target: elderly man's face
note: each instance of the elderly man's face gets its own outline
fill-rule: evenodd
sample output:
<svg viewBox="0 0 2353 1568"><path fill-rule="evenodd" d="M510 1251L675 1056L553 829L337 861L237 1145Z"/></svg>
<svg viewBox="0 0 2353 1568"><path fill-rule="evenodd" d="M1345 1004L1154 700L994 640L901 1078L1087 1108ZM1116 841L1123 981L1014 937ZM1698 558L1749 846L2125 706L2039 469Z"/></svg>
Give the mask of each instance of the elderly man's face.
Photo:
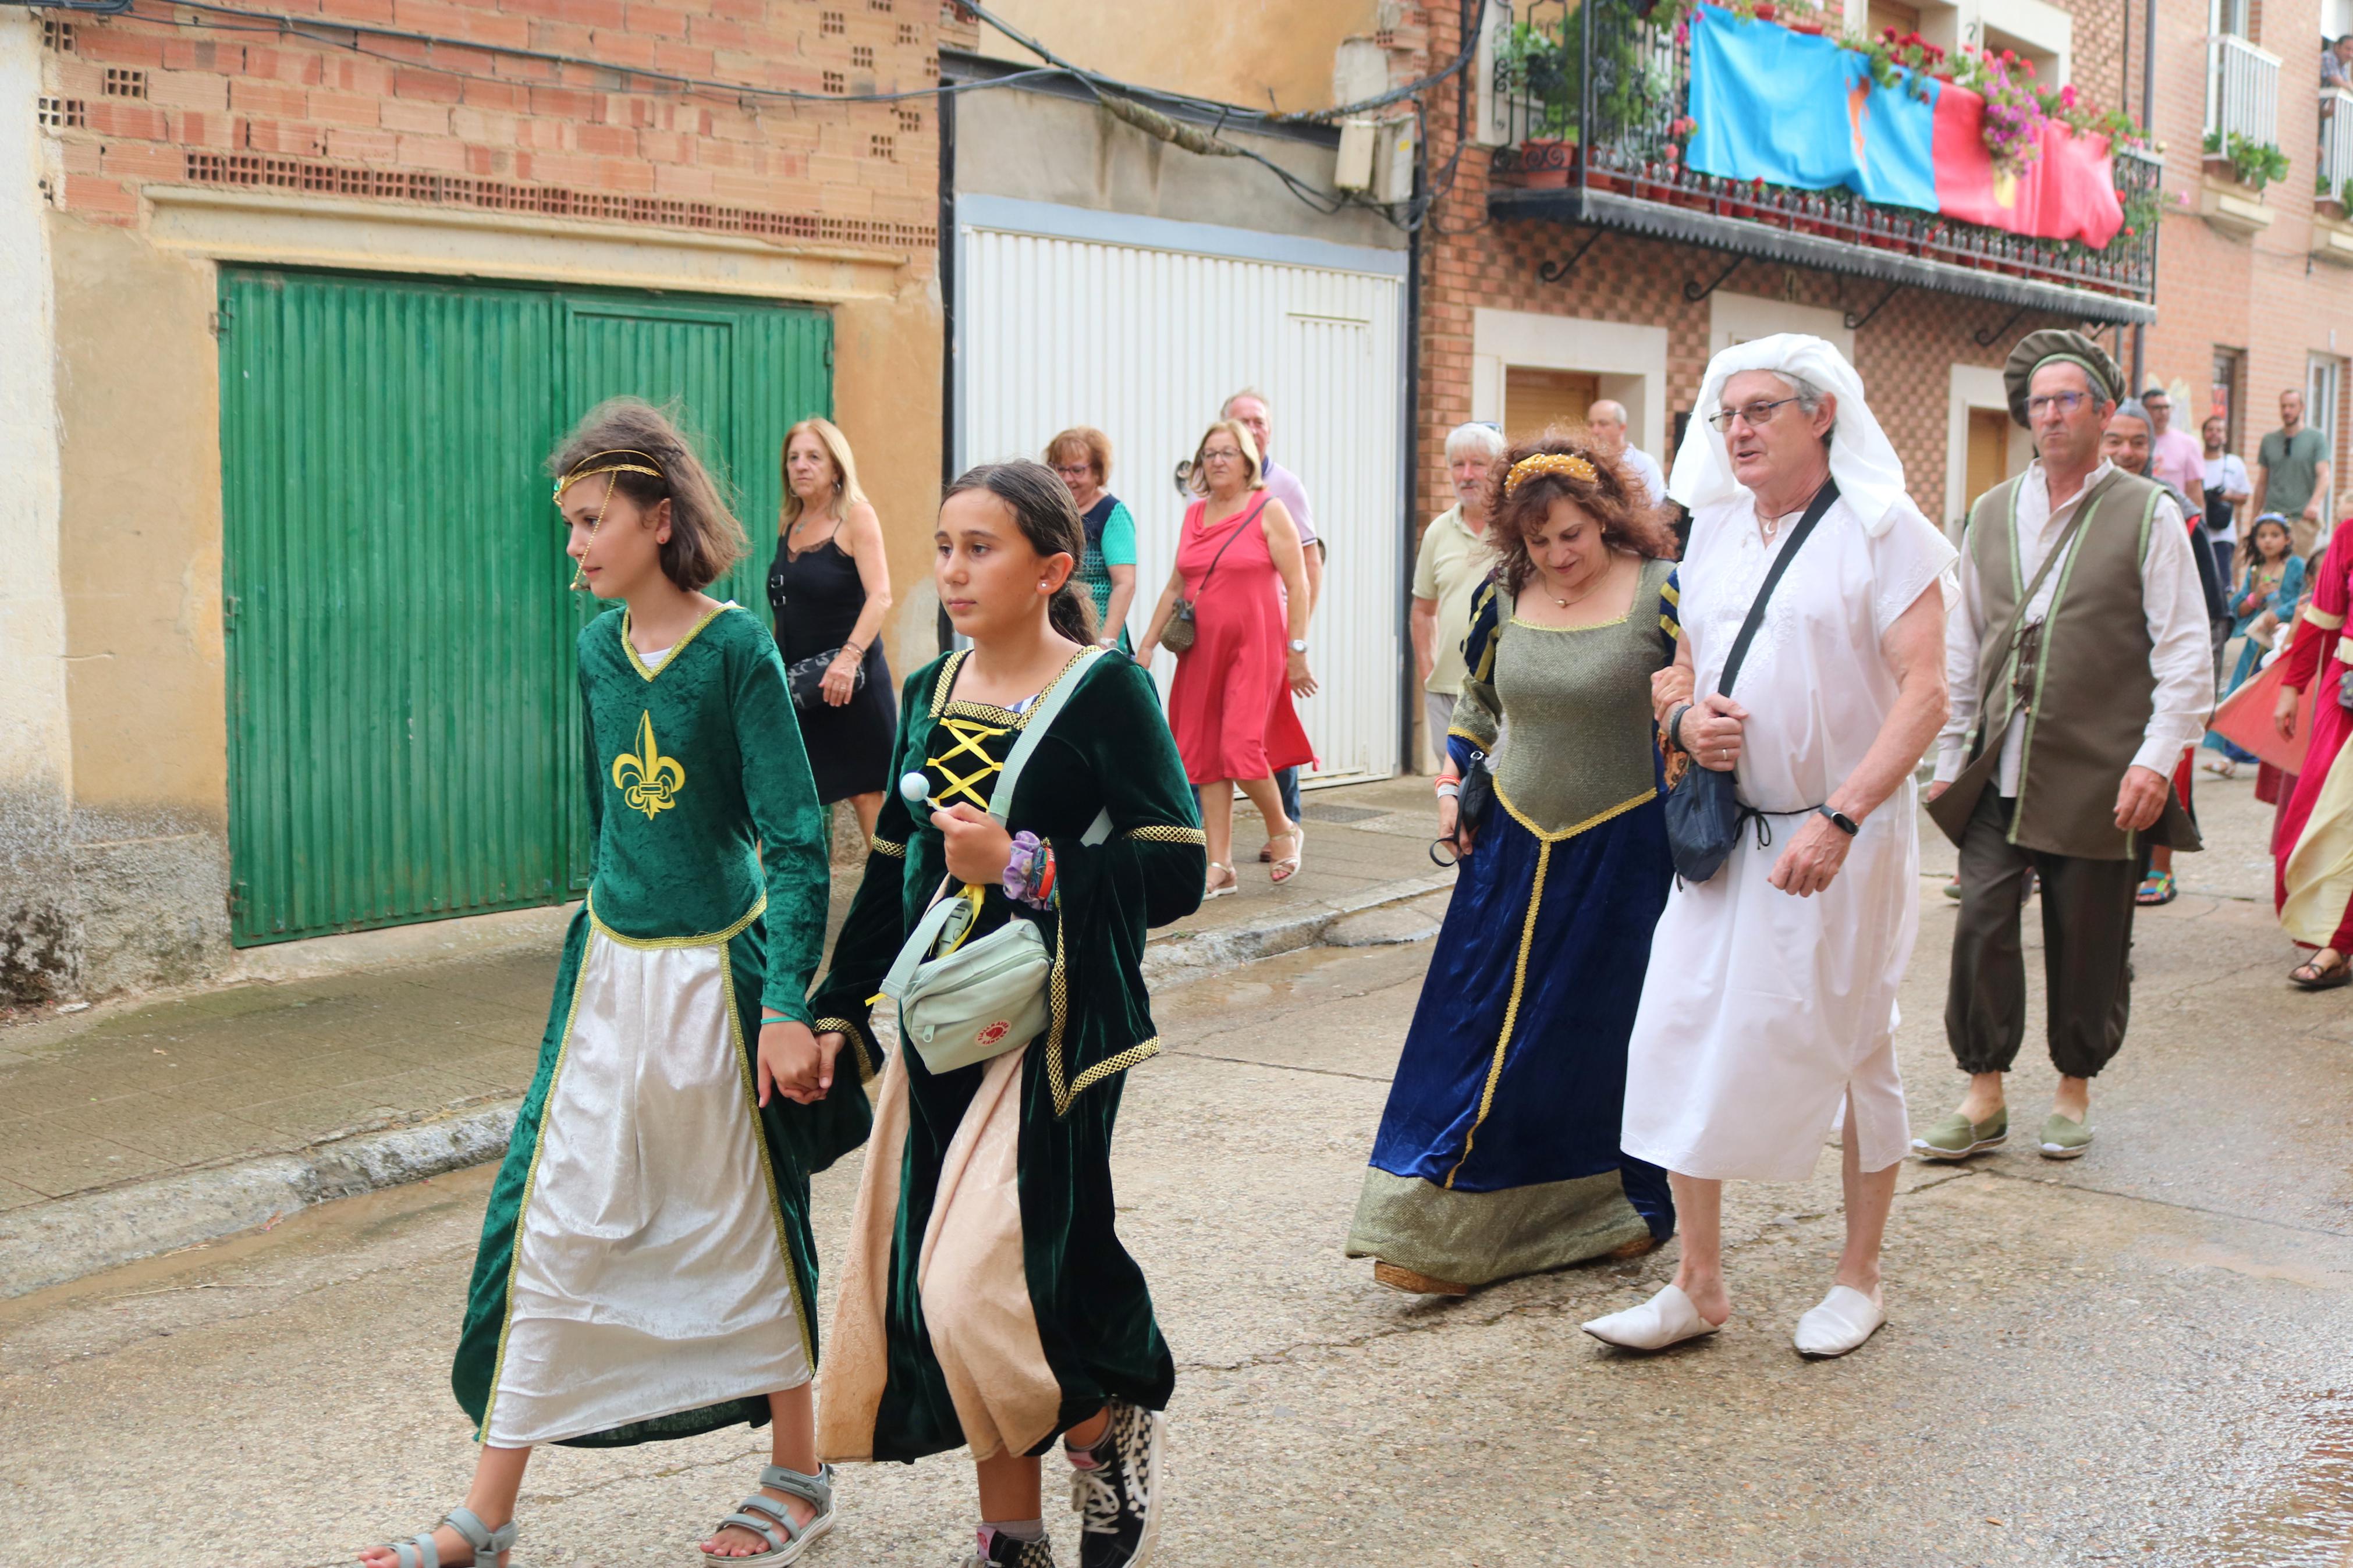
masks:
<svg viewBox="0 0 2353 1568"><path fill-rule="evenodd" d="M2353 35L2348 35L2337 39L2333 47L2333 51L2339 61L2353 65Z"/></svg>
<svg viewBox="0 0 2353 1568"><path fill-rule="evenodd" d="M2102 437L2101 454L2117 468L2135 475L2146 475L2150 450L2151 434L2147 425L2138 418L2120 414L2111 418Z"/></svg>
<svg viewBox="0 0 2353 1568"><path fill-rule="evenodd" d="M1588 427L1593 441L1606 452L1615 455L1622 451L1625 444L1627 426L1623 416L1613 404L1606 402L1595 405L1588 413L1587 421Z"/></svg>
<svg viewBox="0 0 2353 1568"><path fill-rule="evenodd" d="M2030 382L2028 412L2038 451L2046 463L2056 462L2067 467L2088 468L2095 458L2111 405L2102 403L2092 389L2090 376L2081 365L2061 363L2045 364L2035 371Z"/></svg>
<svg viewBox="0 0 2353 1568"><path fill-rule="evenodd" d="M1483 507L1486 483L1492 460L1484 450L1471 449L1450 459L1449 467L1451 482L1459 502L1474 510Z"/></svg>
<svg viewBox="0 0 2353 1568"><path fill-rule="evenodd" d="M1256 397L1245 396L1233 399L1227 416L1241 424L1250 432L1262 463L1271 457L1271 430L1268 410L1265 404Z"/></svg>
<svg viewBox="0 0 2353 1568"><path fill-rule="evenodd" d="M1720 406L1734 415L1725 434L1734 474L1740 484L1759 493L1773 489L1820 466L1823 458L1822 438L1833 426L1836 411L1835 397L1826 395L1810 417L1799 407L1789 382L1771 372L1743 372L1726 380Z"/></svg>

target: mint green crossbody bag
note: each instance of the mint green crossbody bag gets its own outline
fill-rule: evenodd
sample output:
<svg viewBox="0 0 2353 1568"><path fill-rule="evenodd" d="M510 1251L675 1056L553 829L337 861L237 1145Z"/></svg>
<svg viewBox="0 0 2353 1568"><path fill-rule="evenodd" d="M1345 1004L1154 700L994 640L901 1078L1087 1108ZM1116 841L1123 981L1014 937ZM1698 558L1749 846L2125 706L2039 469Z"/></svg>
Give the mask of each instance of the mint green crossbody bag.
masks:
<svg viewBox="0 0 2353 1568"><path fill-rule="evenodd" d="M950 877L903 943L881 989L898 1005L902 1038L918 1053L932 1074L947 1073L1016 1049L1045 1031L1050 1020L1049 988L1053 963L1038 925L1017 913L988 935L967 942L964 938L978 912L983 889L971 885L950 896ZM991 790L988 815L1006 823L1020 773L1060 712L1105 650L1092 648L1037 702ZM1106 810L1086 830L1080 842L1092 847L1108 839L1112 825Z"/></svg>

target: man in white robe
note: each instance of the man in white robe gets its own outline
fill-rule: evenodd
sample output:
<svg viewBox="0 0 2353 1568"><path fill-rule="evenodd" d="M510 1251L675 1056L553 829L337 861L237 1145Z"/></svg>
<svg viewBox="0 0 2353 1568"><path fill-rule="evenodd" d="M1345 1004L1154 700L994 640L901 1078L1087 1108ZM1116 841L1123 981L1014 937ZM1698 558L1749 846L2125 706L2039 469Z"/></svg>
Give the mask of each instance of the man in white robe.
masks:
<svg viewBox="0 0 2353 1568"><path fill-rule="evenodd" d="M1715 1331L1732 1311L1721 1268L1720 1197L1725 1179L1795 1182L1807 1178L1841 1110L1848 1238L1829 1296L1799 1321L1794 1342L1808 1355L1844 1354L1884 1321L1878 1253L1909 1131L1893 1047L1896 994L1917 931L1914 770L1945 720L1944 617L1956 552L1905 493L1901 464L1865 402L1854 370L1823 340L1780 334L1732 347L1711 363L1669 489L1694 515L1690 547L1678 576L1683 639L1676 666L1658 680L1662 725L1694 765L1731 773L1747 817L1728 859L1707 881L1678 884L1657 929L1630 1047L1621 1147L1670 1171L1683 1237L1676 1280L1644 1304L1585 1325L1598 1339L1645 1351ZM1794 548L1728 695L1718 689L1727 656L1776 558Z"/></svg>

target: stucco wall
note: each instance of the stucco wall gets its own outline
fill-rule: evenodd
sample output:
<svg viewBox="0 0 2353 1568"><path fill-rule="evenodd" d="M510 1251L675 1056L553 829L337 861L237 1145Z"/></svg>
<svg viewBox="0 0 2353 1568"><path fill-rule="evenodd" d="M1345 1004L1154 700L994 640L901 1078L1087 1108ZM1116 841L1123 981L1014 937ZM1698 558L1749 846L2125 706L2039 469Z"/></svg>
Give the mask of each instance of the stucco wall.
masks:
<svg viewBox="0 0 2353 1568"><path fill-rule="evenodd" d="M10 368L0 383L0 997L69 994L75 987L78 918L63 841L71 777L64 670L64 616L58 593L58 512L52 310L38 142L29 109L40 85L39 24L30 13L0 11L0 100L13 110L0 118L0 353Z"/></svg>
<svg viewBox="0 0 2353 1568"><path fill-rule="evenodd" d="M1372 0L1230 0L1207 5L1106 5L1101 0L1002 0L988 8L1007 23L1083 68L1133 82L1221 102L1295 112L1331 105L1335 56L1344 40L1379 33L1384 12L1404 9ZM986 25L977 29L980 52L1027 65L1038 63L1033 54Z"/></svg>

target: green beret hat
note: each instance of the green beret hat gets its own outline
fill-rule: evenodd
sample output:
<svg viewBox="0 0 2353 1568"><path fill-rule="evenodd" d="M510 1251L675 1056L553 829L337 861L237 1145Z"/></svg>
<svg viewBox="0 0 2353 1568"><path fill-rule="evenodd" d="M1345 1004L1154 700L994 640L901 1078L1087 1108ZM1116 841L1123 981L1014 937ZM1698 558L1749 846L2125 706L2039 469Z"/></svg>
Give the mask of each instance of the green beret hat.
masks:
<svg viewBox="0 0 2353 1568"><path fill-rule="evenodd" d="M2010 409L2015 422L2022 426L2029 426L2027 404L2031 378L2040 367L2053 361L2074 363L2084 369L2095 395L2113 405L2122 397L2125 384L2124 374L2113 357L2090 338L2072 330L2046 329L2029 333L2009 354L2003 372Z"/></svg>

